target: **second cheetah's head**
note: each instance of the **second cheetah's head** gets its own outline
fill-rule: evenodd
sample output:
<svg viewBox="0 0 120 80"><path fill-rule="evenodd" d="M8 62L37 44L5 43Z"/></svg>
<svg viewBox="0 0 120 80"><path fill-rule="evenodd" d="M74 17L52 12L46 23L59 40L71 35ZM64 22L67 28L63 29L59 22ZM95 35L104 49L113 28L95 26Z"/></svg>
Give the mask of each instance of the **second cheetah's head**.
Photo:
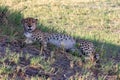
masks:
<svg viewBox="0 0 120 80"><path fill-rule="evenodd" d="M25 31L30 32L34 31L36 29L37 23L37 19L31 18L24 18L26 19L22 19L22 21L21 21L23 25Z"/></svg>

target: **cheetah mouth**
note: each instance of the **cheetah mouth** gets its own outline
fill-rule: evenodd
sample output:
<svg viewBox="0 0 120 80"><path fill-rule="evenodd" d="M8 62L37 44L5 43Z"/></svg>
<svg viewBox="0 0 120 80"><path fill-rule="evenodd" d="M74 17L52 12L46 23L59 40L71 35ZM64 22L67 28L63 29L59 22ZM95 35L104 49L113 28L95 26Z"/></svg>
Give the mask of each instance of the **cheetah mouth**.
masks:
<svg viewBox="0 0 120 80"><path fill-rule="evenodd" d="M28 29L28 31L31 31L33 29Z"/></svg>

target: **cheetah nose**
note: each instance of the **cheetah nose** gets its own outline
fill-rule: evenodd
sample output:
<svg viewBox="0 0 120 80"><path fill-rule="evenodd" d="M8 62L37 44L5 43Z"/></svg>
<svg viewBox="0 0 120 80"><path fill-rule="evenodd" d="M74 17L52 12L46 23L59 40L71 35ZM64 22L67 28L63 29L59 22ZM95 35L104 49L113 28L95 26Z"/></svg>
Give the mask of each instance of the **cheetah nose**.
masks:
<svg viewBox="0 0 120 80"><path fill-rule="evenodd" d="M32 26L27 26L30 27Z"/></svg>

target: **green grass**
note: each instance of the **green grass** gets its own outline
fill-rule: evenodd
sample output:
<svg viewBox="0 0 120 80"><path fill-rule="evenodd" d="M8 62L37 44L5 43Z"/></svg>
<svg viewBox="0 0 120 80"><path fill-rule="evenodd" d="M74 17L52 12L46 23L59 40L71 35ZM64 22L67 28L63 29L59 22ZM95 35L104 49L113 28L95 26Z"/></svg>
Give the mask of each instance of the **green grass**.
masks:
<svg viewBox="0 0 120 80"><path fill-rule="evenodd" d="M23 38L23 31L21 23L21 19L27 17L31 17L39 19L38 24L38 28L46 32L51 31L69 34L74 37L88 40L92 41L96 46L98 51L101 51L100 57L103 61L102 66L103 64L103 69L106 75L108 71L114 67L113 62L109 61L107 64L106 62L112 58L115 58L119 56L120 44L120 18L120 1L118 0L103 0L99 1L81 0L60 0L54 1L49 0L39 1L29 0L31 1L23 0L1 0L0 3L0 11L7 11L6 16L7 14L7 24L1 24L0 32L0 36L5 35L9 36L10 40L11 41L15 39L18 39ZM32 65L36 65L38 63L44 63L43 66L46 70L47 71L49 71L49 66L52 61L48 62L42 62L41 58L37 57L31 59L31 63ZM86 64L85 67L89 67L89 64ZM6 70L2 72L4 72L9 69L4 69ZM0 73L1 71L4 67L0 70ZM105 79L101 77L100 79ZM14 61L17 62L17 59ZM120 63L117 63L118 66ZM89 75L89 72L88 74L85 75ZM8 6L6 7L3 6Z"/></svg>

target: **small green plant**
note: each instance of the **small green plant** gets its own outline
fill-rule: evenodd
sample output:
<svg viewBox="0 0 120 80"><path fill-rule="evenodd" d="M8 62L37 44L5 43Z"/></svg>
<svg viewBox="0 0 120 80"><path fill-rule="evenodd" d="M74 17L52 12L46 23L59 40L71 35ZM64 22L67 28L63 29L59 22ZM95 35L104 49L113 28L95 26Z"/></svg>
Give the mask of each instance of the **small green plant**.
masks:
<svg viewBox="0 0 120 80"><path fill-rule="evenodd" d="M38 56L39 57L34 57L30 59L31 65L37 65L35 66L39 65L39 64L43 59L43 58Z"/></svg>
<svg viewBox="0 0 120 80"><path fill-rule="evenodd" d="M14 69L15 68L11 68L13 67L8 65L6 66L1 66L0 72L1 76L3 74L7 74L7 75L11 73L13 73Z"/></svg>

